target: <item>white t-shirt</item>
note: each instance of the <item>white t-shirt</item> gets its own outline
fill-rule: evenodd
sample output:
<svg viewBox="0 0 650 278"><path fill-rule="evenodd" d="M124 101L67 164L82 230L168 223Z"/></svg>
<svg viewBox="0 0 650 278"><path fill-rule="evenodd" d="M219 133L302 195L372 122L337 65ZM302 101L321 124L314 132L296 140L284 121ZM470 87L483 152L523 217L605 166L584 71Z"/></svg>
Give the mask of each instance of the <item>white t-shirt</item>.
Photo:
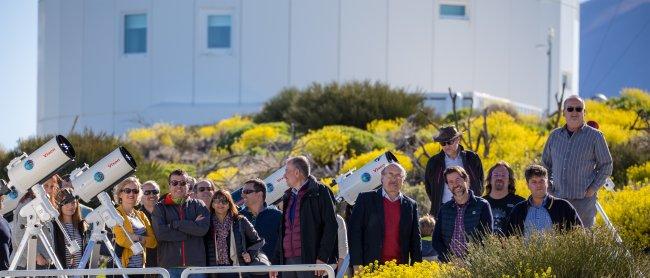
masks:
<svg viewBox="0 0 650 278"><path fill-rule="evenodd" d="M462 159L458 154L455 159L450 158L450 157L445 154L445 168L449 168L453 166L459 166L464 168L463 164ZM453 194L452 193L449 189L447 184L445 181L443 191L442 202L443 204L449 201L453 198Z"/></svg>

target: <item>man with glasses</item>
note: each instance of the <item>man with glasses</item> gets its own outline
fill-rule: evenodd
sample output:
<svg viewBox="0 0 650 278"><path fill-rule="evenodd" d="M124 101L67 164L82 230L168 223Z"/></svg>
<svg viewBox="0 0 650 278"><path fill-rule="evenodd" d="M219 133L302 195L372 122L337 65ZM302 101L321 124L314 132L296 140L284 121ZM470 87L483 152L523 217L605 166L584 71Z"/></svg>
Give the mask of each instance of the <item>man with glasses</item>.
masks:
<svg viewBox="0 0 650 278"><path fill-rule="evenodd" d="M576 209L585 227L589 228L593 225L596 212L596 193L601 186L605 184L606 179L612 174L613 167L611 155L603 135L600 131L585 124L584 116L586 111L584 102L578 95L571 95L564 102L564 115L566 122L565 126L553 130L549 136L544 148L541 161L549 172L549 193L556 197L568 200Z"/></svg>
<svg viewBox="0 0 650 278"><path fill-rule="evenodd" d="M406 171L400 164L393 162L385 166L381 172L381 188L376 190L359 194L354 206L350 217L349 240L351 264L356 272L361 267L377 261L381 263L395 261L399 264L411 264L422 261L421 247L421 238L417 208L417 203L412 199L402 194L401 190L406 176Z"/></svg>
<svg viewBox="0 0 650 278"><path fill-rule="evenodd" d="M211 204L211 201L215 191L216 191L216 188L212 181L211 181L207 179L202 179L197 182L196 183L193 188L194 194L194 198L198 199L202 201L206 207L210 208Z"/></svg>
<svg viewBox="0 0 650 278"><path fill-rule="evenodd" d="M486 194L484 198L488 201L492 210L495 234L503 235L507 228L508 218L514 206L525 200L524 198L515 194L515 182L516 182L513 170L508 163L504 161L500 161L490 168L488 171L485 188Z"/></svg>
<svg viewBox="0 0 650 278"><path fill-rule="evenodd" d="M262 247L262 251L269 256L273 255L276 246L278 235L278 230L280 226L282 218L282 212L276 207L272 205L268 205L265 201L267 190L264 182L260 179L249 179L244 184L242 194L245 207L239 212L246 217L251 222L261 238L265 240L266 244Z"/></svg>
<svg viewBox="0 0 650 278"><path fill-rule="evenodd" d="M141 201L141 205L138 209L145 214L151 224L152 220L152 214L156 205L160 198L160 188L156 181L150 180L143 183L141 187L143 192L143 195ZM146 248L146 260L145 265L148 267L157 267L157 248Z"/></svg>
<svg viewBox="0 0 650 278"><path fill-rule="evenodd" d="M169 178L170 192L155 206L152 217L152 224L158 243L157 253L159 266L167 269L172 277L179 277L184 268L195 266L206 266L206 254L203 236L208 232L209 226L210 213L202 201L189 197L189 176L184 170L176 169L170 173Z"/></svg>
<svg viewBox="0 0 650 278"><path fill-rule="evenodd" d="M470 178L470 188L477 196L481 196L483 187L484 173L480 157L474 152L464 149L460 142L462 134L453 126L447 126L440 129L439 135L433 138L435 142L439 142L443 149L437 154L430 158L427 164L424 178L426 191L431 203L430 215L437 217L440 206L445 203L451 200L453 195L446 184L443 172L448 168L454 166L462 167L468 174Z"/></svg>

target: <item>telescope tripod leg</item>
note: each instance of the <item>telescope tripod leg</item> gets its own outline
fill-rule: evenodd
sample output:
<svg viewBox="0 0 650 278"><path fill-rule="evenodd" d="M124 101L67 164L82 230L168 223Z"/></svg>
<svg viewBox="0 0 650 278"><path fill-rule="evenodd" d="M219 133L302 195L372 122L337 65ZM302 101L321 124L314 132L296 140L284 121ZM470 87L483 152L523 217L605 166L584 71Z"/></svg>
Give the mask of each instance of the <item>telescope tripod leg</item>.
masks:
<svg viewBox="0 0 650 278"><path fill-rule="evenodd" d="M52 246L49 242L42 229L38 229L37 231L39 238L43 244L49 256L52 260L55 266L58 270L62 270L64 269L62 265L58 259L54 250ZM59 277L66 278L68 277L64 275L63 275Z"/></svg>
<svg viewBox="0 0 650 278"><path fill-rule="evenodd" d="M8 270L16 270L17 264L24 251L26 246L27 246L29 240L34 236L31 232L31 231L30 227L25 232L20 242L11 262Z"/></svg>
<svg viewBox="0 0 650 278"><path fill-rule="evenodd" d="M121 258L117 256L113 247L110 243L110 241L104 232L101 236L101 241L103 241L108 250L111 255L116 266L121 269L123 267L121 263ZM122 274L123 278L128 278L127 274Z"/></svg>

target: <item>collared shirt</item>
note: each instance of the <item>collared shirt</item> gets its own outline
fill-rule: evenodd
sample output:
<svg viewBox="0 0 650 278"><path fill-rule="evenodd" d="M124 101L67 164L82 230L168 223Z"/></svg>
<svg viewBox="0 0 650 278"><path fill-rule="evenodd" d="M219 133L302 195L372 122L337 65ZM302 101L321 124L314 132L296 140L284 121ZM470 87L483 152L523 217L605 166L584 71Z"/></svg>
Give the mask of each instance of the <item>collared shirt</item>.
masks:
<svg viewBox="0 0 650 278"><path fill-rule="evenodd" d="M394 202L402 199L402 195L401 191L396 198L392 199L384 189L383 187L382 190L382 196L392 202Z"/></svg>
<svg viewBox="0 0 650 278"><path fill-rule="evenodd" d="M445 168L449 168L453 166L455 166L464 167L460 153L460 149L459 147L458 152L456 158L452 158L450 157L445 153L444 158L445 156ZM445 182L443 190L442 202L443 204L449 201L453 198L453 195L448 186L445 178Z"/></svg>
<svg viewBox="0 0 650 278"><path fill-rule="evenodd" d="M553 182L549 192L554 196L566 199L583 199L586 191L590 187L597 191L605 182L606 178L612 174L612 158L603 135L601 132L586 125L584 125L570 136L566 127L556 129L550 134L543 151L542 158L542 162L549 172L549 179Z"/></svg>
<svg viewBox="0 0 650 278"><path fill-rule="evenodd" d="M454 228L450 244L450 248L453 254L457 256L462 257L466 253L467 245L465 233L464 221L464 217L465 211L467 207L467 203L461 205L457 204L454 205L456 209L456 215L454 224Z"/></svg>
<svg viewBox="0 0 650 278"><path fill-rule="evenodd" d="M524 224L524 234L527 239L534 231L541 232L552 229L553 224L550 215L545 207L545 206L548 201L548 194L539 206L533 204L532 197L529 201L529 206L528 210Z"/></svg>
<svg viewBox="0 0 650 278"><path fill-rule="evenodd" d="M292 188L291 190L293 194L298 194L298 193L309 181L309 179L307 179L302 185L297 188Z"/></svg>

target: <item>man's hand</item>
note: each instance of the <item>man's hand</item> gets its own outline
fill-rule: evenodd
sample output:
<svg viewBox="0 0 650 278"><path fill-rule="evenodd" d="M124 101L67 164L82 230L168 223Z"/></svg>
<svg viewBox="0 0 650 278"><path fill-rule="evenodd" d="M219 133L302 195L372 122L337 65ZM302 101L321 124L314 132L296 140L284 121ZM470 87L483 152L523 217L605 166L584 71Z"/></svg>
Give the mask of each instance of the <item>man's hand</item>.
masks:
<svg viewBox="0 0 650 278"><path fill-rule="evenodd" d="M133 233L129 233L127 234L131 240L132 241L135 243L140 241L140 236L137 235Z"/></svg>
<svg viewBox="0 0 650 278"><path fill-rule="evenodd" d="M326 273L326 271L322 270L316 270L315 273L316 276L324 276ZM326 263L318 259L316 260L316 264L326 264Z"/></svg>
<svg viewBox="0 0 650 278"><path fill-rule="evenodd" d="M595 191L592 187L588 187L586 191L585 192L585 198L589 198L593 197L596 193L596 189Z"/></svg>
<svg viewBox="0 0 650 278"><path fill-rule="evenodd" d="M43 255L39 254L38 254L36 258L36 264L40 266L45 266L49 264L47 260Z"/></svg>
<svg viewBox="0 0 650 278"><path fill-rule="evenodd" d="M195 221L200 221L206 218L202 215L199 215L196 219Z"/></svg>
<svg viewBox="0 0 650 278"><path fill-rule="evenodd" d="M278 276L278 272L276 271L272 271L270 272L269 273L269 278L277 278Z"/></svg>

